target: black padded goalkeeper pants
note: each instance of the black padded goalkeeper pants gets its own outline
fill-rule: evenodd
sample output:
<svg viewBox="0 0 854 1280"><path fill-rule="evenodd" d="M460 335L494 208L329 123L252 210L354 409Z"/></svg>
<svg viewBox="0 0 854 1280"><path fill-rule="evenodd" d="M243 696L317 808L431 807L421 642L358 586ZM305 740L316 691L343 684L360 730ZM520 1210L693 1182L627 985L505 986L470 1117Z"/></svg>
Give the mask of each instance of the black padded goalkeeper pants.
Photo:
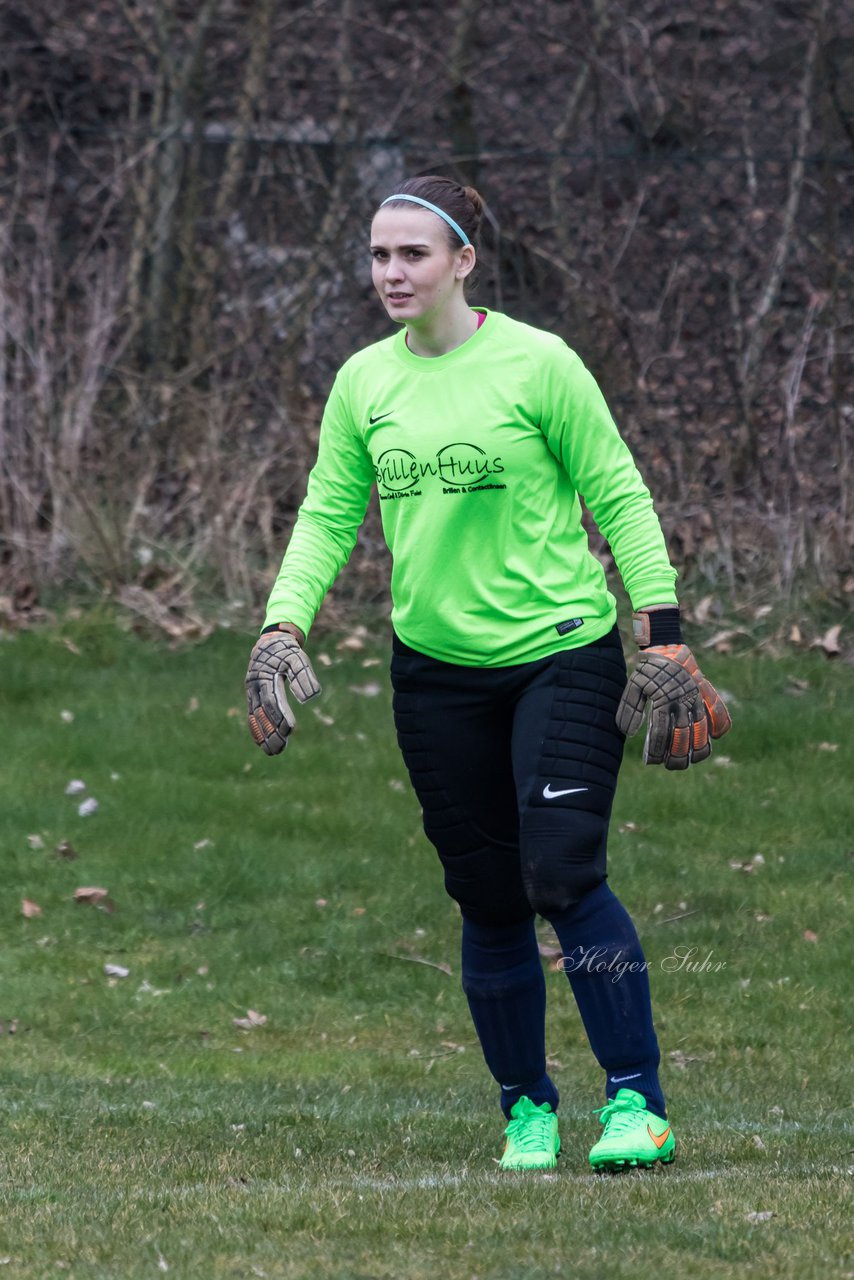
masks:
<svg viewBox="0 0 854 1280"><path fill-rule="evenodd" d="M606 637L531 663L495 668L458 666L429 658L394 638L391 672L397 737L415 790L422 806L425 832L438 851L444 870L446 889L468 919L483 925L512 924L538 913L547 918L564 913L606 878L607 831L624 741L614 718L628 676L617 627Z"/></svg>

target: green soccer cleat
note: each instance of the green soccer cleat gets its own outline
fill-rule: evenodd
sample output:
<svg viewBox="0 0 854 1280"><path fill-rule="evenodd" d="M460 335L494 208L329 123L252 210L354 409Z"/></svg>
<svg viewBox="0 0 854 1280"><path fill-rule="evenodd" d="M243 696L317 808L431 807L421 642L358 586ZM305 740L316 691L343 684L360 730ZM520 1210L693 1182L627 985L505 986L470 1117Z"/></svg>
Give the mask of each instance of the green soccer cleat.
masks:
<svg viewBox="0 0 854 1280"><path fill-rule="evenodd" d="M526 1096L522 1096L511 1110L511 1119L505 1131L506 1143L499 1167L506 1170L527 1170L550 1169L555 1167L560 1146L557 1116L547 1102L537 1106Z"/></svg>
<svg viewBox="0 0 854 1280"><path fill-rule="evenodd" d="M675 1142L669 1122L646 1109L646 1101L643 1095L629 1088L622 1088L604 1107L598 1109L605 1131L589 1153L589 1163L594 1169L617 1171L630 1167L648 1167L657 1162L668 1163L675 1158Z"/></svg>

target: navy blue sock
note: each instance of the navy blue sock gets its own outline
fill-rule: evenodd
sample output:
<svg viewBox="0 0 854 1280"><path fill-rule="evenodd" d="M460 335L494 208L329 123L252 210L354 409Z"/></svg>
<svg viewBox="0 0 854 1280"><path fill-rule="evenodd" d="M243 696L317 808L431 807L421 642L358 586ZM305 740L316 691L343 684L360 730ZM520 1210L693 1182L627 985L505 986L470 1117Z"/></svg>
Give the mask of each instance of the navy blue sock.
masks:
<svg viewBox="0 0 854 1280"><path fill-rule="evenodd" d="M666 1119L665 1103L658 1077L660 1052L653 1024L647 966L637 932L626 910L604 880L567 911L549 918L561 944L563 963L594 1055L607 1074L606 1098L613 1099L621 1087L635 1089L646 1098L647 1109Z"/></svg>
<svg viewBox="0 0 854 1280"><path fill-rule="evenodd" d="M509 1117L512 1106L525 1094L538 1106L547 1101L556 1112L559 1099L558 1091L546 1072L545 1049L545 1021L546 989L533 918L514 925L489 926L475 923L464 916L462 934L462 983L487 1066L500 1085L502 1110Z"/></svg>

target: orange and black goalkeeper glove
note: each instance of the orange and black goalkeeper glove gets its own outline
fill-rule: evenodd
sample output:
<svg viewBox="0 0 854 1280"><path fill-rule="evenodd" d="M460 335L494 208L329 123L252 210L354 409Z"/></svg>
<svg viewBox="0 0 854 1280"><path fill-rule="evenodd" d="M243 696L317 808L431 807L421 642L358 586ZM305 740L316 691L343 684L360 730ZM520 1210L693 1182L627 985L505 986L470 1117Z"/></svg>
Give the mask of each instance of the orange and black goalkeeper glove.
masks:
<svg viewBox="0 0 854 1280"><path fill-rule="evenodd" d="M286 697L285 681L298 702L303 703L320 694L321 688L308 658L303 651L301 643L304 638L297 628L285 623L262 634L253 648L245 681L247 694L248 724L253 740L269 755L275 755L284 750L296 723Z"/></svg>
<svg viewBox="0 0 854 1280"><path fill-rule="evenodd" d="M635 634L641 644L646 640L635 669L626 687L617 711L617 725L626 736L633 736L639 729L648 703L649 717L643 756L645 764L664 764L668 770L683 770L711 755L710 738L721 738L731 727L731 718L724 702L712 685L703 675L690 649L682 641L678 626L678 611L670 610L671 618L656 618L656 613L635 615ZM660 637L673 636L673 617L674 612L676 635L671 643L655 643L657 630Z"/></svg>

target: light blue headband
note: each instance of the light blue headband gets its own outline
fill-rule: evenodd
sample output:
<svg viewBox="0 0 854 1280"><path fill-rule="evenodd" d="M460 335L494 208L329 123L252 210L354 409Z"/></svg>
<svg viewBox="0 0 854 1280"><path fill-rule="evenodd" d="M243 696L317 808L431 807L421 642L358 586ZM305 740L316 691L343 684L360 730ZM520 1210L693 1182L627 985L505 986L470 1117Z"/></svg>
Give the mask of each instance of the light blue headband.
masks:
<svg viewBox="0 0 854 1280"><path fill-rule="evenodd" d="M390 202L399 200L411 202L421 206L433 212L442 218L453 230L462 242L463 246L471 245L471 241L456 221L440 207L428 201L416 196L407 194L397 194L389 197L382 202L380 208Z"/></svg>

